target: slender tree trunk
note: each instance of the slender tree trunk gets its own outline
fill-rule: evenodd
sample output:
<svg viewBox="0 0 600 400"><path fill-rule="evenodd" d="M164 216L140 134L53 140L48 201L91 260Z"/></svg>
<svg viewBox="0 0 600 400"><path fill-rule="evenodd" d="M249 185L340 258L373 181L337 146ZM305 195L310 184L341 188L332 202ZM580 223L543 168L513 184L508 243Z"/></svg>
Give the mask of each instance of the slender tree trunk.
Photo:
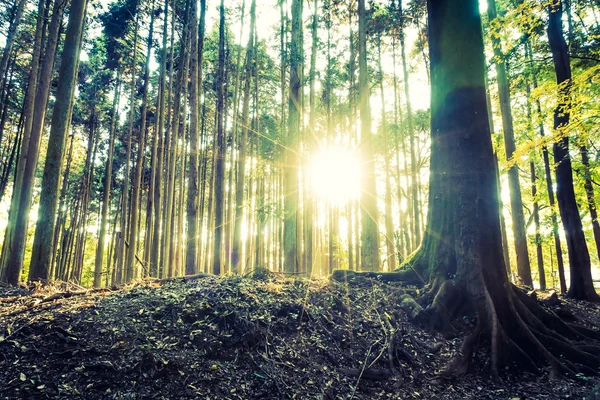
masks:
<svg viewBox="0 0 600 400"><path fill-rule="evenodd" d="M510 192L511 212L517 261L517 268L518 274L525 285L532 287L531 269L529 258L521 192L518 171L518 166L515 160L512 160L516 147L514 135L513 119L512 117L509 85L506 68L505 58L502 50L499 36L494 32L491 34L495 58L495 65L497 77L504 136L504 141L507 161L511 164L508 169L508 177ZM495 0L488 0L488 17L491 24L496 18L496 4Z"/></svg>
<svg viewBox="0 0 600 400"><path fill-rule="evenodd" d="M13 192L19 192L18 196L19 202L13 220L9 211L9 228L13 228L11 238L6 241L7 251L7 259L3 279L6 283L17 284L23 266L23 261L27 239L28 220L32 197L33 187L35 180L35 174L45 119L48 96L54 68L54 60L59 38L59 34L64 4L64 0L57 0L54 4L52 19L50 24L47 44L38 79L34 104L32 110L33 114L31 118L31 130L26 132L28 139L28 147L22 149L19 165L19 172L22 172L15 183ZM30 279L32 278L30 269Z"/></svg>
<svg viewBox="0 0 600 400"><path fill-rule="evenodd" d="M186 274L192 274L198 272L198 262L196 258L198 246L197 230L198 222L198 208L199 204L198 199L198 154L199 150L198 146L199 132L199 109L198 105L199 95L199 84L202 78L200 74L200 66L202 62L202 52L204 37L204 30L206 1L202 0L200 6L200 27L198 32L197 29L198 21L197 16L197 4L193 0L190 12L191 16L192 38L191 45L192 49L191 58L191 79L190 102L191 113L190 128L190 153L188 187L187 204L187 221Z"/></svg>
<svg viewBox="0 0 600 400"><path fill-rule="evenodd" d="M568 294L572 298L592 301L596 301L600 299L594 288L591 275L590 258L575 196L571 163L569 152L569 139L567 135L562 135L561 139L553 145L557 184L557 196L561 217L567 240L570 270L570 286ZM559 102L554 113L554 129L558 131L568 129L570 114L570 101L571 71L568 50L562 31L562 1L549 6L548 38L553 58L557 82L559 86Z"/></svg>
<svg viewBox="0 0 600 400"><path fill-rule="evenodd" d="M316 134L316 120L317 116L316 101L316 91L315 87L316 79L316 62L318 47L318 36L317 32L318 22L318 0L314 0L313 5L313 13L311 27L311 39L312 37L309 80L309 104L310 108L309 121L309 129L306 138L306 150L309 154L313 151ZM313 221L314 200L307 187L305 190L308 194L305 198L305 223L306 239L305 243L306 265L307 276L310 277L313 271Z"/></svg>
<svg viewBox="0 0 600 400"><path fill-rule="evenodd" d="M121 79L119 70L117 77L113 99L110 134L109 135L109 146L103 183L103 196L101 220L100 226L98 243L96 253L94 276L94 281L93 283L96 288L101 286L102 269L106 231L106 227L108 222L108 212L110 201L110 197L112 177L112 165L115 140L115 133L118 116L118 111L117 107L119 102L120 95L119 88ZM110 257L108 262L110 264Z"/></svg>
<svg viewBox="0 0 600 400"><path fill-rule="evenodd" d="M26 0L17 0L14 7L14 16L12 20L6 33L5 44L4 50L0 59L0 80L4 79L8 66L13 46L15 42L17 29L21 21L25 8ZM45 0L40 0L41 3Z"/></svg>
<svg viewBox="0 0 600 400"><path fill-rule="evenodd" d="M288 107L288 126L285 155L284 214L284 252L285 256L284 269L286 273L294 273L299 271L298 223L298 171L297 167L299 147L298 143L301 121L301 68L303 57L301 45L302 25L302 0L292 0L292 35L290 45L290 83Z"/></svg>
<svg viewBox="0 0 600 400"><path fill-rule="evenodd" d="M381 36L378 39L378 61L380 80L380 92L382 104L382 132L385 145L384 150L385 194L385 240L387 253L386 258L388 265L388 270L392 271L396 269L396 264L394 236L391 194L390 169L390 159L389 150L391 141L389 137L389 130L385 107L385 99L383 83L384 79L381 57Z"/></svg>
<svg viewBox="0 0 600 400"><path fill-rule="evenodd" d="M405 49L405 39L403 13L401 0L398 6L400 22L400 42L402 63L407 112L407 124L410 143L411 179L411 191L412 211L414 227L414 239L417 247L421 242L421 228L420 209L418 191L418 174L415 144L415 137L413 116L409 84L410 80Z"/></svg>
<svg viewBox="0 0 600 400"><path fill-rule="evenodd" d="M246 147L248 140L249 110L251 77L252 77L255 59L254 56L254 33L256 1L252 0L250 11L250 33L246 53L244 81L244 89L242 109L242 126L241 135L239 139L239 150L237 162L236 192L235 195L235 212L234 233L232 257L232 263L233 273L240 273L244 264L242 258L242 226L244 211L244 196L246 169L247 158L246 155Z"/></svg>
<svg viewBox="0 0 600 400"><path fill-rule="evenodd" d="M23 110L24 118L24 127L15 169L15 173L12 196L9 211L9 215L4 237L0 262L0 269L2 269L2 275L0 279L4 282L16 284L18 281L20 271L16 271L20 264L12 264L12 267L8 266L8 257L11 252L10 250L16 241L14 237L15 233L15 225L19 208L21 204L21 188L23 184L23 176L29 147L31 128L33 121L35 98L37 90L37 85L39 73L39 66L45 28L45 22L48 12L45 1L41 0L38 3L38 14L36 25L30 70L24 102ZM11 272L6 270L11 268Z"/></svg>
<svg viewBox="0 0 600 400"><path fill-rule="evenodd" d="M598 216L596 203L594 189L591 178L588 150L587 146L584 145L580 147L580 151L582 159L584 178L584 186L591 219L594 238L598 256L600 260L600 224L598 220Z"/></svg>
<svg viewBox="0 0 600 400"><path fill-rule="evenodd" d="M225 11L224 0L221 0L220 9L219 42L219 56L217 82L217 109L216 158L214 176L215 217L214 240L213 265L212 272L216 275L221 274L222 264L221 251L223 240L223 228L224 176L225 149L226 145L225 140L225 135L223 123L224 99L225 95L224 91L225 59Z"/></svg>
<svg viewBox="0 0 600 400"><path fill-rule="evenodd" d="M136 258L138 243L138 227L140 198L146 142L147 106L148 89L151 51L154 26L154 13L152 10L147 45L146 63L143 77L142 100L140 115L140 124L138 130L138 143L136 167L134 174L132 185L131 202L131 210L129 236L129 249L127 253L125 276L125 282L129 282L137 277ZM153 1L151 8L153 11L154 5Z"/></svg>
<svg viewBox="0 0 600 400"><path fill-rule="evenodd" d="M555 202L554 189L548 149L544 144L542 150L544 166L546 184L551 211L551 215L553 230L553 235L556 251L557 261L557 265L559 276L560 287L561 293L566 293L567 289L564 268L563 256L561 243L557 213ZM536 99L536 112L540 121L538 126L540 134L543 138L545 135L544 131L543 116L540 99ZM533 56L528 38L526 41L527 57L530 64L533 65ZM532 82L534 91L538 87L536 73L532 72Z"/></svg>
<svg viewBox="0 0 600 400"><path fill-rule="evenodd" d="M57 90L43 175L40 199L39 213L34 239L29 277L31 279L47 279L52 251L54 245L53 241L58 201L58 187L61 174L66 140L72 112L73 98L84 25L86 8L87 4L86 0L72 0L69 13L69 19L61 61Z"/></svg>
<svg viewBox="0 0 600 400"><path fill-rule="evenodd" d="M359 269L370 271L375 271L379 269L379 232L378 228L379 212L377 205L375 162L373 140L371 129L371 113L369 101L370 92L367 67L366 22L365 0L358 0L359 26L359 37L358 41L359 51L359 96L361 128L361 141L360 145L363 168L363 180L361 188L361 250L361 264Z"/></svg>

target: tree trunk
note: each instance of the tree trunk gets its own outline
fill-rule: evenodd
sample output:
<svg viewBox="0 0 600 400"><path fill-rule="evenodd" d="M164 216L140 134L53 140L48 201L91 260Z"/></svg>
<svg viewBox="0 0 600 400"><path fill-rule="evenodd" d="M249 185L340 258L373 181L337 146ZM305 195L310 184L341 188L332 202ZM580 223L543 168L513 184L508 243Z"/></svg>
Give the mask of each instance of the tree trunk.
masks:
<svg viewBox="0 0 600 400"><path fill-rule="evenodd" d="M510 164L508 171L508 176L510 192L511 212L517 261L517 270L520 278L525 285L532 287L532 282L530 264L528 251L522 200L519 178L518 166L515 160L511 160L516 149L511 108L509 84L507 76L505 59L501 47L500 39L495 31L491 34L495 58L495 63L504 135L504 140L506 155L506 159ZM496 18L496 4L495 0L488 0L488 17L491 24Z"/></svg>
<svg viewBox="0 0 600 400"><path fill-rule="evenodd" d="M421 243L421 226L420 209L418 191L418 174L421 172L417 170L417 164L415 144L415 137L413 117L409 84L410 79L409 77L407 61L405 49L405 38L402 5L402 1L399 0L398 6L400 23L400 41L403 70L404 85L407 111L407 124L410 143L411 178L411 193L412 209L414 228L414 235L415 247Z"/></svg>
<svg viewBox="0 0 600 400"><path fill-rule="evenodd" d="M103 197L99 235L98 243L96 253L94 273L94 279L93 283L95 288L101 287L102 269L106 231L106 227L108 222L108 211L110 203L110 199L112 176L112 165L115 140L115 133L118 116L118 111L117 107L119 102L120 94L120 70L118 71L113 99L113 103L111 121L111 126L109 136L109 146L103 182Z"/></svg>
<svg viewBox="0 0 600 400"><path fill-rule="evenodd" d="M4 79L8 66L12 48L15 42L16 36L16 32L19 25L25 9L26 0L17 0L19 3L15 3L14 10L14 16L6 33L5 45L0 62L0 80ZM41 3L45 0L40 0Z"/></svg>
<svg viewBox="0 0 600 400"><path fill-rule="evenodd" d="M361 184L361 234L360 265L358 269L369 271L375 271L379 269L379 232L378 228L379 212L377 205L375 159L372 133L371 128L371 113L369 101L370 91L368 79L366 37L366 22L365 0L358 0L359 27L358 50L359 58L359 97L361 128L360 138L361 159L363 166L363 178Z"/></svg>
<svg viewBox="0 0 600 400"><path fill-rule="evenodd" d="M125 276L125 283L129 282L137 277L136 258L138 243L138 228L139 212L138 208L140 203L143 167L144 165L146 141L147 107L148 90L150 69L150 60L154 27L154 2L152 2L151 11L152 9L147 45L146 61L143 78L142 99L140 114L140 124L138 128L138 142L136 166L132 184L130 225L129 234L129 249L127 253Z"/></svg>
<svg viewBox="0 0 600 400"><path fill-rule="evenodd" d="M560 288L562 294L567 292L566 280L564 270L563 256L560 236L559 235L559 227L555 202L554 189L552 177L551 166L549 160L549 153L546 145L542 145L542 150L544 166L546 184L551 211L551 215L553 230L553 235L557 258L557 265L559 274ZM539 120L539 128L540 136L545 137L542 110L540 100L536 98L536 110ZM533 64L533 58L530 44L528 38L526 41L527 57L530 64ZM537 82L536 73L535 70L532 74L532 78L533 90L537 89Z"/></svg>
<svg viewBox="0 0 600 400"><path fill-rule="evenodd" d="M250 12L250 31L246 53L244 80L244 95L242 107L242 112L241 135L239 139L239 150L237 162L236 190L235 197L235 214L232 262L233 273L238 273L242 272L244 263L242 261L242 226L244 210L244 194L247 158L246 157L246 147L248 140L250 89L254 58L254 36L253 32L255 24L255 17L256 1L252 0Z"/></svg>
<svg viewBox="0 0 600 400"><path fill-rule="evenodd" d="M55 104L53 112L41 190L40 203L32 253L29 279L48 279L48 275L52 251L54 245L53 241L58 201L58 188L62 170L65 145L72 112L74 90L84 26L87 0L73 0L70 7L69 16L61 62Z"/></svg>
<svg viewBox="0 0 600 400"><path fill-rule="evenodd" d="M557 198L561 217L567 240L570 270L570 287L568 293L570 297L582 300L599 301L600 299L594 288L591 275L590 258L575 196L571 163L569 152L569 139L567 135L562 135L562 138L553 145L557 184ZM562 30L562 1L549 6L548 38L553 58L557 83L559 87L559 102L554 113L554 129L559 132L568 129L569 122L571 75L570 61L567 47Z"/></svg>
<svg viewBox="0 0 600 400"><path fill-rule="evenodd" d="M285 156L284 211L284 237L283 241L284 251L284 272L293 273L299 271L298 223L298 155L299 148L298 141L301 123L301 71L303 59L303 52L301 47L302 25L302 0L292 0L292 33L290 45L290 80L288 110L288 123Z"/></svg>
<svg viewBox="0 0 600 400"><path fill-rule="evenodd" d="M537 371L539 366L551 365L554 373L573 373L600 368L600 360L586 348L572 343L586 338L598 340L597 332L565 323L553 314L545 311L522 290L509 283L502 253L496 172L485 98L485 60L478 1L474 0L428 0L429 40L432 88L431 99L431 152L429 209L427 227L421 247L410 259L411 272L391 274L396 278L425 278L429 284L420 302L428 306L414 317L428 327L446 334L453 333L451 319L464 316L464 306L468 305L476 317L477 323L444 373L448 375L459 375L467 372L475 347L483 341L491 346L491 373L497 376L502 366Z"/></svg>
<svg viewBox="0 0 600 400"><path fill-rule="evenodd" d="M596 203L594 190L591 178L589 159L587 146L580 146L580 153L581 153L584 176L584 187L592 224L594 239L599 259L600 259L600 224L598 220L598 216Z"/></svg>
<svg viewBox="0 0 600 400"><path fill-rule="evenodd" d="M214 150L216 155L214 177L215 226L214 231L213 262L212 272L216 275L221 274L222 264L221 251L223 240L223 217L224 211L223 207L224 199L224 174L225 152L226 145L223 121L224 99L225 95L224 91L225 59L225 11L224 0L221 0L220 9L219 42L219 55L217 81L217 122L216 147Z"/></svg>
<svg viewBox="0 0 600 400"><path fill-rule="evenodd" d="M186 258L186 274L191 274L198 273L197 251L198 245L197 231L198 223L198 209L199 205L198 198L198 154L199 150L198 146L199 130L199 109L198 105L199 95L199 83L202 79L201 75L202 53L204 34L206 0L202 0L200 4L200 26L198 31L197 5L195 1L192 2L192 6L190 12L191 17L192 37L191 45L192 49L190 70L191 74L190 106L191 110L190 131L190 153L188 186L187 205L187 235Z"/></svg>

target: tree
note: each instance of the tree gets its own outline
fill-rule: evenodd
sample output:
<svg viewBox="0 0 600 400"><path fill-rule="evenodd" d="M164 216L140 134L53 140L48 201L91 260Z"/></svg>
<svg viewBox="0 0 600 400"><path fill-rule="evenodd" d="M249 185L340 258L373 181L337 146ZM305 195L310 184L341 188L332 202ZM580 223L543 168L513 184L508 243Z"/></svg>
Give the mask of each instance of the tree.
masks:
<svg viewBox="0 0 600 400"><path fill-rule="evenodd" d="M57 0L54 4L51 23L48 32L48 37L39 75L36 82L34 101L26 117L26 129L31 128L26 132L27 140L23 141L19 166L17 173L15 189L9 214L9 224L7 228L6 249L6 260L3 272L3 280L8 283L14 284L18 282L23 265L29 213L31 202L35 173L45 119L47 102L54 68L55 53L58 45L59 33L65 1ZM30 280L35 277L30 269ZM37 73L33 68L31 73Z"/></svg>
<svg viewBox="0 0 600 400"><path fill-rule="evenodd" d="M120 69L116 78L113 102L110 131L109 136L109 146L103 182L103 196L101 216L101 220L98 243L96 253L94 273L94 281L93 283L96 288L101 286L102 270L105 243L106 229L108 221L108 210L110 202L110 198L112 178L112 172L113 158L115 143L115 134L118 117L118 112L117 108L120 96Z"/></svg>
<svg viewBox="0 0 600 400"><path fill-rule="evenodd" d="M199 115L199 109L198 105L199 95L199 84L202 78L201 74L202 52L204 37L205 14L206 0L200 1L200 24L199 31L194 28L192 31L192 39L191 43L192 51L190 63L191 82L190 99L191 116L190 129L190 153L187 206L187 234L186 259L186 274L192 274L198 271L198 262L197 257L198 243L197 234L199 201L198 196L198 163ZM191 9L191 28L198 25L196 1L193 1Z"/></svg>
<svg viewBox="0 0 600 400"><path fill-rule="evenodd" d="M284 237L283 241L284 251L284 272L299 272L298 219L298 163L299 139L301 120L301 89L303 54L302 47L302 0L292 0L292 32L290 46L290 79L288 109L288 125L284 166L285 170L284 197Z"/></svg>
<svg viewBox="0 0 600 400"><path fill-rule="evenodd" d="M129 243L126 262L125 277L125 281L128 282L136 278L136 264L138 241L138 225L139 213L138 206L140 202L140 197L145 150L146 138L147 110L148 87L150 70L150 60L152 45L154 25L154 1L150 8L151 17L147 45L146 63L144 68L142 94L142 101L140 113L140 123L137 131L138 135L138 143L136 167L134 174L131 193L131 204L129 238Z"/></svg>
<svg viewBox="0 0 600 400"><path fill-rule="evenodd" d="M594 288L591 275L590 258L575 196L572 167L569 152L569 138L567 133L570 115L570 102L571 70L569 53L562 29L562 0L548 5L548 38L553 59L556 79L559 88L558 97L558 104L554 112L554 128L560 135L560 139L553 144L554 156L556 167L557 198L561 217L567 240L570 269L570 287L567 295L576 299L582 299L599 302L600 298Z"/></svg>
<svg viewBox="0 0 600 400"><path fill-rule="evenodd" d="M377 207L375 163L371 125L371 111L369 102L370 90L368 81L366 35L366 19L365 0L358 0L359 27L358 49L359 65L359 104L361 125L360 136L361 159L363 175L361 185L361 232L360 269L370 271L375 271L379 269L379 233L378 229L379 211Z"/></svg>
<svg viewBox="0 0 600 400"><path fill-rule="evenodd" d="M75 85L75 79L77 74L87 2L86 0L73 0L71 4L59 74L55 105L53 112L47 153L44 168L40 198L39 217L36 226L29 277L31 279L48 279L48 275L52 251L56 216L57 211L59 182L62 170L66 139L71 118Z"/></svg>
<svg viewBox="0 0 600 400"><path fill-rule="evenodd" d="M216 149L214 150L216 155L214 178L215 216L214 241L213 254L213 265L212 272L216 275L220 275L222 267L221 252L223 240L224 192L225 143L225 136L223 120L225 91L224 92L225 78L225 11L224 0L221 0L220 11L218 59L217 86L217 114Z"/></svg>
<svg viewBox="0 0 600 400"><path fill-rule="evenodd" d="M422 244L408 262L410 269L394 275L400 279L429 284L421 302L428 304L427 309L417 312L417 319L432 328L447 333L452 331L449 319L458 316L465 304L471 307L477 320L474 330L465 339L458 354L446 370L446 374L459 375L467 371L475 347L482 337L490 345L492 374L497 375L501 367L517 365L521 368L537 371L540 364L548 363L555 373L576 373L600 366L600 360L588 350L572 341L587 338L598 338L598 333L579 326L567 324L554 315L545 311L522 290L509 283L503 255L498 207L498 189L486 102L484 49L477 0L428 0L431 83L431 156L429 209L427 226Z"/></svg>
<svg viewBox="0 0 600 400"><path fill-rule="evenodd" d="M253 69L253 63L255 63L254 50L254 33L256 1L252 0L250 11L250 31L246 53L244 81L244 95L242 105L242 110L241 135L239 139L239 153L237 161L237 170L235 200L235 215L232 260L233 273L242 272L242 245L242 223L244 207L244 203L243 199L246 175L246 166L247 160L246 151L246 147L248 140L250 93L251 80Z"/></svg>
<svg viewBox="0 0 600 400"><path fill-rule="evenodd" d="M500 101L506 158L511 164L508 169L508 178L510 194L511 212L517 261L517 271L524 284L533 287L526 235L518 167L516 160L512 160L516 147L514 133L509 84L507 73L507 67L498 32L492 31L492 38L495 60L495 65ZM497 14L495 0L488 0L488 15L490 23L496 22Z"/></svg>

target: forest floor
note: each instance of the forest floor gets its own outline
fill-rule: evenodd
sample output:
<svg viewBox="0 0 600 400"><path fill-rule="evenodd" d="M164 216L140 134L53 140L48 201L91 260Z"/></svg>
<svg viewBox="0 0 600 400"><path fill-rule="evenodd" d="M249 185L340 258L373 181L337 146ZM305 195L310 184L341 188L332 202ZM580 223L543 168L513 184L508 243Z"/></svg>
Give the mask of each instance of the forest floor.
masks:
<svg viewBox="0 0 600 400"><path fill-rule="evenodd" d="M468 376L453 380L441 379L438 374L458 350L461 338L447 339L427 332L408 321L397 300L397 286L366 279L344 284L320 280L309 281L284 279L264 274L252 277L208 278L162 282L143 281L117 289L87 290L63 284L0 289L0 398L67 399L385 399L596 399L592 393L598 380L584 376L551 380L547 373L540 376L505 371L499 379L491 379L485 346L478 352ZM550 308L563 314L586 318L592 325L600 323L600 307L589 303L560 300ZM473 322L464 317L459 328L466 331Z"/></svg>

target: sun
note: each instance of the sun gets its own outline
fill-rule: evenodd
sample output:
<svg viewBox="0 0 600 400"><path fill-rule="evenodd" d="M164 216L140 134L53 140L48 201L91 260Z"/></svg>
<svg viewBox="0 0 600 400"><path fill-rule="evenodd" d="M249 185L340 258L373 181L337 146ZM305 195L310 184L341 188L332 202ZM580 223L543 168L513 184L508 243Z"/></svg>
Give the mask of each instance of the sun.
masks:
<svg viewBox="0 0 600 400"><path fill-rule="evenodd" d="M360 195L360 164L358 155L352 150L342 147L329 147L320 150L312 156L308 172L311 185L311 189L316 198L320 198L327 201L333 205L340 206L347 204L350 201L358 199Z"/></svg>

